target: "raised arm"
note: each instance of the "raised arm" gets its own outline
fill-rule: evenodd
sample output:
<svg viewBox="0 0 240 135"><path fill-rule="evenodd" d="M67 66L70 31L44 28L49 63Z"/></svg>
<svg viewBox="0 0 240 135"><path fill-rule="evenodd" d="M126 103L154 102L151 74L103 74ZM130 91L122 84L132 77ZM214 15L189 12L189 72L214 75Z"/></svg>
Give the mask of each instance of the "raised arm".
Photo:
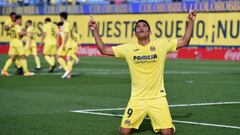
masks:
<svg viewBox="0 0 240 135"><path fill-rule="evenodd" d="M194 21L196 17L196 10L192 9L192 5L190 5L189 15L188 17L189 21L188 19L188 24L185 32L183 37L182 38L178 40L177 47L177 49L181 48L190 44L188 43L190 42L193 30Z"/></svg>
<svg viewBox="0 0 240 135"><path fill-rule="evenodd" d="M114 53L112 47L109 47L105 46L99 34L98 28L96 23L92 16L90 16L91 18L88 25L89 25L89 28L92 32L96 43L99 50L101 54L110 56L114 56Z"/></svg>

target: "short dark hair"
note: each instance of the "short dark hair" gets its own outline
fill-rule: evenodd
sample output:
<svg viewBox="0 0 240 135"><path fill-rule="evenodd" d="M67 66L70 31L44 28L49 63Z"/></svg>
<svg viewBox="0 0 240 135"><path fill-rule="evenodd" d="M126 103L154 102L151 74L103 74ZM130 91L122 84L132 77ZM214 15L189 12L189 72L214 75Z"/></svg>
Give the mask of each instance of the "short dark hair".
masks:
<svg viewBox="0 0 240 135"><path fill-rule="evenodd" d="M27 24L28 22L31 26L32 25L32 21L31 20L27 20Z"/></svg>
<svg viewBox="0 0 240 135"><path fill-rule="evenodd" d="M68 17L68 13L66 12L61 12L60 15L60 17L63 17L66 21Z"/></svg>
<svg viewBox="0 0 240 135"><path fill-rule="evenodd" d="M47 18L46 17L45 22L51 22L51 19L49 18Z"/></svg>
<svg viewBox="0 0 240 135"><path fill-rule="evenodd" d="M11 12L9 15L11 16L16 15L16 12Z"/></svg>
<svg viewBox="0 0 240 135"><path fill-rule="evenodd" d="M59 26L63 26L63 22L58 22L57 24L58 28Z"/></svg>
<svg viewBox="0 0 240 135"><path fill-rule="evenodd" d="M140 19L142 20L138 20L135 25L135 32L136 30L136 26L139 24L137 23L143 22L147 25L150 31L151 31L151 29L149 24L146 20Z"/></svg>
<svg viewBox="0 0 240 135"><path fill-rule="evenodd" d="M23 17L20 15L16 15L15 19L16 17L16 21L17 19L21 19Z"/></svg>

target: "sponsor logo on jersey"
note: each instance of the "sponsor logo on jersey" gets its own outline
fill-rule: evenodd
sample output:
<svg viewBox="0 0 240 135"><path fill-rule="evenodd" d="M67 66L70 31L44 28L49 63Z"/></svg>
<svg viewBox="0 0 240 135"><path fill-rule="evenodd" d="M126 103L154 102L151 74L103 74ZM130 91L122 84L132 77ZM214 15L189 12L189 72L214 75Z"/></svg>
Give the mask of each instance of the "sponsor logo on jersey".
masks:
<svg viewBox="0 0 240 135"><path fill-rule="evenodd" d="M133 61L136 63L134 64L147 63L152 63L156 62L158 57L157 54L151 54L149 55L141 55L133 56Z"/></svg>

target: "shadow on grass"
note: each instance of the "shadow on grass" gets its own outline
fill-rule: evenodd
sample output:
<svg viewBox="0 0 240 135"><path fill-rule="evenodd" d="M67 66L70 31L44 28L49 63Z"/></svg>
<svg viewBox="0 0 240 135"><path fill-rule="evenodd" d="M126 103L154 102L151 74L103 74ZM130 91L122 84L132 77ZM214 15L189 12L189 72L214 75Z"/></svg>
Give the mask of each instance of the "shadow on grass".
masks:
<svg viewBox="0 0 240 135"><path fill-rule="evenodd" d="M153 130L151 123L152 122L148 119L145 119L140 126L138 130L133 130L133 133L139 133L147 131L151 131L153 135L158 134L160 133L155 133ZM194 114L192 113L186 113L188 114L180 115L175 115L171 117L173 118L187 118L192 116Z"/></svg>
<svg viewBox="0 0 240 135"><path fill-rule="evenodd" d="M147 119L145 119L140 126L138 130L134 129L136 130L133 130L133 133L139 133L147 131L151 131L153 135L154 134L155 134L153 131L152 124L151 126L151 121Z"/></svg>

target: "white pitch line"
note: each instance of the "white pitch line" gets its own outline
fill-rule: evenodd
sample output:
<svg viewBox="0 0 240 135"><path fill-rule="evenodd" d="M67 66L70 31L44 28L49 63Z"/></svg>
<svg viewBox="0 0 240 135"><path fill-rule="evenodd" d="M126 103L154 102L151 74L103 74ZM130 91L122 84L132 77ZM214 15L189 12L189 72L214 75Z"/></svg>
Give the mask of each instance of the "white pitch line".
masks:
<svg viewBox="0 0 240 135"><path fill-rule="evenodd" d="M176 107L184 107L199 106L206 106L221 105L225 105L236 104L240 104L240 102L238 101L234 102L218 102L208 103L204 103L190 104L182 104L174 105L170 105L168 106L173 108Z"/></svg>
<svg viewBox="0 0 240 135"><path fill-rule="evenodd" d="M95 109L81 110L75 110L70 112L86 112L99 111L105 111L118 110L123 110L126 108L107 108L103 109Z"/></svg>
<svg viewBox="0 0 240 135"><path fill-rule="evenodd" d="M74 73L80 74L93 75L111 75L118 74L116 75L123 74L129 74L129 70L127 69L88 69L82 68L80 69L76 68L78 69L74 69ZM223 74L220 72L213 72L197 71L179 71L171 70L167 70L163 73L166 74ZM46 69L42 69L44 70L38 71L37 70L36 75L59 75L63 74L63 71L56 70L60 72L50 73L46 73L49 71ZM14 72L16 71L12 69L12 70L9 71ZM226 73L228 73L227 71Z"/></svg>
<svg viewBox="0 0 240 135"><path fill-rule="evenodd" d="M181 107L186 107L201 106L206 106L221 105L227 105L236 104L240 104L240 101L235 101L237 102L220 102L204 103L188 104L183 104L169 105L170 108ZM70 112L85 112L100 111L104 111L119 110L123 110L126 108L105 108L101 109L95 109L79 110L74 110Z"/></svg>
<svg viewBox="0 0 240 135"><path fill-rule="evenodd" d="M123 110L126 108L106 108L102 109L93 109L81 110L77 110L71 111L71 112L87 114L99 115L100 116L110 116L117 117L121 117L124 115L116 114L106 113L98 112L95 111L106 111L119 110ZM227 128L236 129L240 129L240 127L236 126L227 125L215 124L199 122L186 121L174 120L172 121L176 123L189 124L194 125L209 126L214 127ZM182 104L174 105L170 105L168 106L172 108L177 107L184 107L201 106L206 106L221 105L238 104L240 104L240 102L236 101L238 102L221 102L205 103L189 104ZM148 119L150 118L145 118Z"/></svg>
<svg viewBox="0 0 240 135"><path fill-rule="evenodd" d="M215 124L206 123L198 122L184 121L177 120L173 120L173 122L185 124L199 125L206 126L219 127L224 128L239 129L240 129L240 127L236 126L225 125Z"/></svg>
<svg viewBox="0 0 240 135"><path fill-rule="evenodd" d="M240 129L240 127L236 126L225 125L217 124L206 123L200 122L184 121L177 120L173 120L174 123L188 124L195 125L207 126L214 127L227 128L236 129ZM118 117L122 117L123 115L118 114L102 113L96 112L80 111L73 111L71 112L76 112L86 114L90 114L102 116L107 116ZM146 118L144 119L148 119L150 118Z"/></svg>
<svg viewBox="0 0 240 135"><path fill-rule="evenodd" d="M81 111L77 111L78 112L76 113L90 114L104 116L110 116L121 117L124 115L118 114L114 114L106 113L92 112ZM76 112L76 111L72 111L72 112Z"/></svg>

